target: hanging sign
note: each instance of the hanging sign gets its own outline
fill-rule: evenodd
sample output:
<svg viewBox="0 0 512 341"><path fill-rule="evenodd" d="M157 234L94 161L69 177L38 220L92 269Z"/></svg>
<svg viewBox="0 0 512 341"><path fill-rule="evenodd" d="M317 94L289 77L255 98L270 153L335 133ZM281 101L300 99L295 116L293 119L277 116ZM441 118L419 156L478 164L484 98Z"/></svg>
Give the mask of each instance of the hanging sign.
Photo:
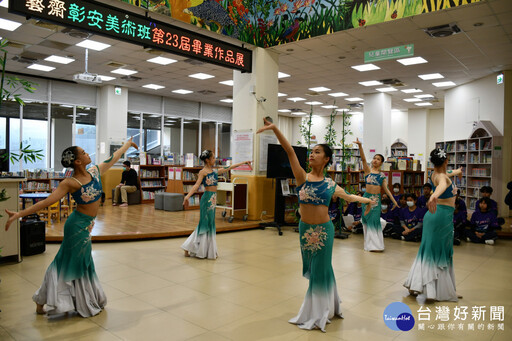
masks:
<svg viewBox="0 0 512 341"><path fill-rule="evenodd" d="M407 57L414 56L414 44L405 45L394 47L386 48L370 51L364 52L364 62L367 63L375 62L385 60L402 58Z"/></svg>
<svg viewBox="0 0 512 341"><path fill-rule="evenodd" d="M121 9L98 2L89 0L18 0L9 2L9 12L20 14L25 16L38 18L64 26L68 26L102 35L107 37L157 49L214 64L246 72L252 72L252 51L212 38L152 19L148 16L144 16L125 11Z"/></svg>

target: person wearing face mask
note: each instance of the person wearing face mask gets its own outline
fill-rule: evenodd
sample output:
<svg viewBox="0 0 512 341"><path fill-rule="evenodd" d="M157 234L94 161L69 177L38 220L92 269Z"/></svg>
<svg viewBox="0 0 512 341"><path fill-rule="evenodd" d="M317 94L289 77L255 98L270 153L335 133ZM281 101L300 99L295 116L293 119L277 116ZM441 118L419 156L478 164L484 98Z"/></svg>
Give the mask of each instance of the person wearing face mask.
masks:
<svg viewBox="0 0 512 341"><path fill-rule="evenodd" d="M417 199L415 194L410 193L405 195L407 203L407 207L400 210L400 224L393 235L393 238L397 239L401 239L407 241L421 241L422 230L423 224L423 218L426 212L425 208L420 208L416 206Z"/></svg>
<svg viewBox="0 0 512 341"><path fill-rule="evenodd" d="M353 222L345 227L347 230L355 234L363 234L363 229L361 221L362 213L362 204L359 202L352 202L348 204L346 209L344 213L345 216L350 215L353 217ZM362 197L364 192L358 191L355 195Z"/></svg>
<svg viewBox="0 0 512 341"><path fill-rule="evenodd" d="M137 172L131 168L131 164L130 161L123 161L123 170L121 182L120 184L116 186L114 195L113 199L113 206L117 205L119 201L119 196L121 196L121 203L120 207L124 207L128 206L127 200L127 194L137 191L138 177Z"/></svg>
<svg viewBox="0 0 512 341"><path fill-rule="evenodd" d="M399 226L399 209L392 210L391 207L392 204L388 197L382 200L381 209L381 217L386 223L386 224L383 230L383 237L390 237L397 226Z"/></svg>
<svg viewBox="0 0 512 341"><path fill-rule="evenodd" d="M393 186L393 197L397 203L400 199L401 195L400 193L401 189L401 184L399 183L394 183Z"/></svg>

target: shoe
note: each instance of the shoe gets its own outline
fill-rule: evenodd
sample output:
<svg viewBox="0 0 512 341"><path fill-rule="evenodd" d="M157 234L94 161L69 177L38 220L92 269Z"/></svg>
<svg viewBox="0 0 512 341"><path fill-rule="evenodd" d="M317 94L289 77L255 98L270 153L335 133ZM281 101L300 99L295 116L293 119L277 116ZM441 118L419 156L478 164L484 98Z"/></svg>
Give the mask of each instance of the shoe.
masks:
<svg viewBox="0 0 512 341"><path fill-rule="evenodd" d="M119 206L121 207L126 207L129 205L126 203L124 203Z"/></svg>
<svg viewBox="0 0 512 341"><path fill-rule="evenodd" d="M117 203L113 203L112 206L117 206Z"/></svg>
<svg viewBox="0 0 512 341"><path fill-rule="evenodd" d="M467 238L466 239L467 242L471 242L471 240L469 237Z"/></svg>
<svg viewBox="0 0 512 341"><path fill-rule="evenodd" d="M460 239L456 238L455 237L453 244L458 246L458 245L462 244L461 243Z"/></svg>
<svg viewBox="0 0 512 341"><path fill-rule="evenodd" d="M490 245L494 245L495 241L494 243L494 240L490 239L491 240L485 240L485 244Z"/></svg>
<svg viewBox="0 0 512 341"><path fill-rule="evenodd" d="M405 237L403 236L401 236L401 240L405 241Z"/></svg>

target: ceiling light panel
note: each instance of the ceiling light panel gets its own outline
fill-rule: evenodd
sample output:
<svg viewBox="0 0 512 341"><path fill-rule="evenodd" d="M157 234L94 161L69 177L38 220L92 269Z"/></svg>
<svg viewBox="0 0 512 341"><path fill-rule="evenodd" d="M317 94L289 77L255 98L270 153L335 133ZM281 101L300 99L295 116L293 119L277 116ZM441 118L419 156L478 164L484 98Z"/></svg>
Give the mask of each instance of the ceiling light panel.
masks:
<svg viewBox="0 0 512 341"><path fill-rule="evenodd" d="M102 82L103 81L110 81L116 79L116 77L107 76L101 75L99 75L99 76Z"/></svg>
<svg viewBox="0 0 512 341"><path fill-rule="evenodd" d="M412 57L410 58L400 59L396 60L403 65L407 66L425 63L428 63L428 61L421 57Z"/></svg>
<svg viewBox="0 0 512 341"><path fill-rule="evenodd" d="M375 90L382 92L390 92L399 91L395 88L391 87L387 87L383 88L378 88Z"/></svg>
<svg viewBox="0 0 512 341"><path fill-rule="evenodd" d="M0 29L6 30L9 31L13 31L17 29L18 27L22 25L22 24L17 22L1 18L0 19Z"/></svg>
<svg viewBox="0 0 512 341"><path fill-rule="evenodd" d="M77 46L85 48L90 49L97 51L101 51L111 46L111 45L87 39L75 45Z"/></svg>
<svg viewBox="0 0 512 341"><path fill-rule="evenodd" d="M375 86L384 84L380 82L375 80L371 80L373 81L368 81L360 82L358 83L364 86Z"/></svg>
<svg viewBox="0 0 512 341"><path fill-rule="evenodd" d="M365 99L357 97L352 97L354 98L345 98L345 100L353 102L363 101Z"/></svg>
<svg viewBox="0 0 512 341"><path fill-rule="evenodd" d="M278 79L290 77L290 75L282 72L278 72Z"/></svg>
<svg viewBox="0 0 512 341"><path fill-rule="evenodd" d="M312 87L314 88L309 88L309 90L317 92L321 92L330 91L331 89L324 87Z"/></svg>
<svg viewBox="0 0 512 341"><path fill-rule="evenodd" d="M432 83L434 86L439 87L444 87L453 86L457 85L453 82L451 81L448 81L444 82L440 82Z"/></svg>
<svg viewBox="0 0 512 341"><path fill-rule="evenodd" d="M55 67L48 66L39 64L33 64L27 67L27 68L35 70L47 72L51 71L55 69Z"/></svg>
<svg viewBox="0 0 512 341"><path fill-rule="evenodd" d="M189 94L193 92L194 91L182 89L177 89L179 90L175 90L171 91L174 93L181 94Z"/></svg>
<svg viewBox="0 0 512 341"><path fill-rule="evenodd" d="M294 102L300 101L304 101L306 100L305 98L297 97L290 97L292 98L288 98L286 99Z"/></svg>
<svg viewBox="0 0 512 341"><path fill-rule="evenodd" d="M409 99L404 99L404 101L409 102L419 102L422 100L418 98L407 98Z"/></svg>
<svg viewBox="0 0 512 341"><path fill-rule="evenodd" d="M421 95L414 95L414 97L421 98L433 98L434 96L430 94L423 94Z"/></svg>
<svg viewBox="0 0 512 341"><path fill-rule="evenodd" d="M223 102L228 103L233 103L233 99L223 99L219 101Z"/></svg>
<svg viewBox="0 0 512 341"><path fill-rule="evenodd" d="M209 78L214 78L215 76L203 73L198 73L190 75L188 77L194 78L202 80L211 79Z"/></svg>
<svg viewBox="0 0 512 341"><path fill-rule="evenodd" d="M218 83L229 86L233 86L234 85L234 81L232 80L225 80L227 81L222 81Z"/></svg>
<svg viewBox="0 0 512 341"><path fill-rule="evenodd" d="M401 90L401 91L408 94L411 93L416 93L423 92L422 90L418 89L405 89Z"/></svg>
<svg viewBox="0 0 512 341"><path fill-rule="evenodd" d="M146 84L148 85L143 85L142 87L151 89L156 90L162 89L166 87L164 86L163 86L155 84Z"/></svg>
<svg viewBox="0 0 512 341"><path fill-rule="evenodd" d="M431 73L433 74L428 74L418 75L418 77L424 80L428 80L441 79L445 77L442 74L438 73Z"/></svg>
<svg viewBox="0 0 512 341"><path fill-rule="evenodd" d="M432 103L426 102L422 102L420 103L415 103L415 105L420 106L432 106Z"/></svg>
<svg viewBox="0 0 512 341"><path fill-rule="evenodd" d="M305 104L310 105L320 105L324 103L316 101L312 101L310 102L305 102Z"/></svg>
<svg viewBox="0 0 512 341"><path fill-rule="evenodd" d="M348 94L342 92L338 92L336 93L331 93L327 95L334 97L339 97L348 96Z"/></svg>
<svg viewBox="0 0 512 341"><path fill-rule="evenodd" d="M159 56L159 57L152 58L146 61L162 65L168 65L177 62L177 60L169 58Z"/></svg>
<svg viewBox="0 0 512 341"><path fill-rule="evenodd" d="M377 70L381 68L373 64L363 64L361 65L352 66L350 67L358 71L363 72L375 70Z"/></svg>
<svg viewBox="0 0 512 341"><path fill-rule="evenodd" d="M126 69L120 68L112 71L110 72L112 73L119 74L128 76L131 75L138 73L138 71Z"/></svg>
<svg viewBox="0 0 512 341"><path fill-rule="evenodd" d="M65 57L53 55L43 59L46 61L63 64L68 64L76 60L74 59L69 57Z"/></svg>

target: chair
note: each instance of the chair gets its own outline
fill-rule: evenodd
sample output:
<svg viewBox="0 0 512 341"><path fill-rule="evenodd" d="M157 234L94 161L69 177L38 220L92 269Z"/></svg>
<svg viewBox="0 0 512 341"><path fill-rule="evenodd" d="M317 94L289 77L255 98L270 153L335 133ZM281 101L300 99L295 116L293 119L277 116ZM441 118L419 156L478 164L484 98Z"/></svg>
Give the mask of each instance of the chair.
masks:
<svg viewBox="0 0 512 341"><path fill-rule="evenodd" d="M129 205L141 204L142 200L142 196L141 187L140 177L138 177L138 179L137 190L131 193L127 193L128 206ZM112 189L112 202L114 199L115 193L115 189L116 188Z"/></svg>
<svg viewBox="0 0 512 341"><path fill-rule="evenodd" d="M73 211L76 205L76 204L72 197L70 195L68 200L68 197L65 197L61 199L61 205L60 207L61 217L66 216L64 217L68 217Z"/></svg>
<svg viewBox="0 0 512 341"><path fill-rule="evenodd" d="M52 224L53 220L52 220L54 216L56 221L56 222L60 224L60 211L59 202L57 202L38 212L41 218L41 220L45 221L49 224Z"/></svg>

